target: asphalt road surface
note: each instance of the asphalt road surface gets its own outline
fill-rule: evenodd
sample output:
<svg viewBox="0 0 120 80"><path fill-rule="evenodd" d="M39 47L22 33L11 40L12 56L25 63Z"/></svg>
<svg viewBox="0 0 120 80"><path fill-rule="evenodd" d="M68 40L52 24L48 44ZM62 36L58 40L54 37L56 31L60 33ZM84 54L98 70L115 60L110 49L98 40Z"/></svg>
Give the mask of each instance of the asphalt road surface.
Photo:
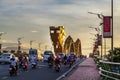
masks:
<svg viewBox="0 0 120 80"><path fill-rule="evenodd" d="M61 69L60 72L56 72L54 68L55 67L49 68L47 63L43 62L39 62L37 68L38 69L31 69L31 65L29 65L28 71L24 71L21 69L18 70L18 74L19 75L10 77L9 74L9 65L5 64L0 64L0 80L55 80L64 73L70 69L68 66L67 64L67 66L63 65L61 65ZM76 62L80 61L79 58Z"/></svg>

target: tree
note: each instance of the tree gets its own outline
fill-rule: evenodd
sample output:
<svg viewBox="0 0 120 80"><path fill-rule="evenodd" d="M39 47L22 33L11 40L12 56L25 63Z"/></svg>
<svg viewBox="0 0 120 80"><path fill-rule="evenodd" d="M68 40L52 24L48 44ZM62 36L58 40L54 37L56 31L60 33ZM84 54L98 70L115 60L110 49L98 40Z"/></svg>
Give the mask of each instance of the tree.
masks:
<svg viewBox="0 0 120 80"><path fill-rule="evenodd" d="M15 50L11 50L10 52L14 54L15 52Z"/></svg>
<svg viewBox="0 0 120 80"><path fill-rule="evenodd" d="M120 62L120 48L114 48L113 53L113 62ZM108 58L111 62L112 57L111 56L111 50L109 50Z"/></svg>
<svg viewBox="0 0 120 80"><path fill-rule="evenodd" d="M7 53L8 51L7 50L3 50L3 53Z"/></svg>

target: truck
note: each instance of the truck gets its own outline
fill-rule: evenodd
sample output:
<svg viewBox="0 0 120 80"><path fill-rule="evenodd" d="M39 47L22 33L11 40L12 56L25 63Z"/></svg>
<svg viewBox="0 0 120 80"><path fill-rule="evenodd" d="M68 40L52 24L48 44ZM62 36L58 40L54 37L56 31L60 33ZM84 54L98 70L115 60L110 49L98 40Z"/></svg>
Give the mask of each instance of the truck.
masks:
<svg viewBox="0 0 120 80"><path fill-rule="evenodd" d="M42 60L42 56L40 52L39 53L37 49L29 49L29 60L30 60L32 56L36 56L37 60Z"/></svg>

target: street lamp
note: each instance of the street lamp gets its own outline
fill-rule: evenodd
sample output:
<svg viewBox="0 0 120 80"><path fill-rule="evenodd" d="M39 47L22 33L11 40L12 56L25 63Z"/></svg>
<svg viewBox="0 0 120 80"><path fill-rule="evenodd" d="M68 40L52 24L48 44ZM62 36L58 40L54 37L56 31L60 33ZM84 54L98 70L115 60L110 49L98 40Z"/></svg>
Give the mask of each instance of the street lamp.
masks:
<svg viewBox="0 0 120 80"><path fill-rule="evenodd" d="M21 50L21 46L22 42L21 44L21 39L25 37L19 37L18 39L17 37L18 43L18 52L22 51Z"/></svg>
<svg viewBox="0 0 120 80"><path fill-rule="evenodd" d="M34 40L30 40L30 49L32 49L32 45L33 41L36 41Z"/></svg>
<svg viewBox="0 0 120 80"><path fill-rule="evenodd" d="M88 12L89 14L93 14L98 16L98 18L103 19L103 15L104 16L101 12L101 14L98 13Z"/></svg>
<svg viewBox="0 0 120 80"><path fill-rule="evenodd" d="M111 40L111 59L113 62L113 45L114 47L113 40L113 35L114 37L113 32L113 0L111 0L111 19L112 17L111 21L112 25L111 23L111 35L112 33ZM100 23L100 27L103 23L103 19L104 15L96 13L90 12L87 13L92 14L99 16L97 17L100 18L102 21L102 23ZM106 43L106 41L104 38L105 42L106 45ZM106 46L105 44L105 49L106 49ZM106 51L105 51L105 55L106 55ZM101 47L102 49L102 44ZM102 51L102 50L101 49L101 51ZM102 55L102 52L101 53ZM102 57L102 56L101 55L101 57Z"/></svg>
<svg viewBox="0 0 120 80"><path fill-rule="evenodd" d="M104 15L102 14L90 12L87 12L90 14L97 15L100 20L101 18L102 22L102 24L101 22L99 26L103 25L103 19ZM91 27L89 28L93 28L98 32L98 36L100 33L100 29L99 28ZM102 38L101 40L101 59L102 57ZM102 28L101 30L101 36L102 34Z"/></svg>

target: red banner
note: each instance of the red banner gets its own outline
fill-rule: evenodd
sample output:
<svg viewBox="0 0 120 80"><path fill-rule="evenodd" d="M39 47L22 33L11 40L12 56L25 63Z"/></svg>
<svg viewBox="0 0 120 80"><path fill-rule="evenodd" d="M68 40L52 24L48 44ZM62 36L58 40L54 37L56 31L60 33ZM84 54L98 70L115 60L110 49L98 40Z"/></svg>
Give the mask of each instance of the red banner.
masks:
<svg viewBox="0 0 120 80"><path fill-rule="evenodd" d="M104 16L103 19L103 38L111 38L112 34L111 36L111 16Z"/></svg>

